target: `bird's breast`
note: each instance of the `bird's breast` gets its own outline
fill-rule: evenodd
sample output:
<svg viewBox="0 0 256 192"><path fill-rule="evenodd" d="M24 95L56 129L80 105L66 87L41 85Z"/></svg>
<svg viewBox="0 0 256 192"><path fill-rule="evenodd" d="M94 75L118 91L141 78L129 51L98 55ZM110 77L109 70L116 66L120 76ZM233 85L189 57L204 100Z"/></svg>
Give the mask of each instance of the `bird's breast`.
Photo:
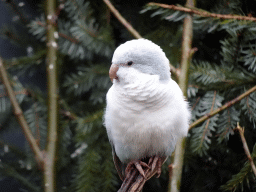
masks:
<svg viewBox="0 0 256 192"><path fill-rule="evenodd" d="M140 86L128 87L122 89L118 88L112 88L108 96L108 110L106 114L111 117L111 123L109 124L111 137L115 146L116 152L121 161L126 161L156 154L169 154L173 151L176 140L174 135L177 122L178 106L172 100L172 98L168 91L159 85L157 86L159 90L148 86L146 90L142 90ZM132 93L131 89L136 90L136 94ZM117 92L119 91L125 91L123 92Z"/></svg>
<svg viewBox="0 0 256 192"><path fill-rule="evenodd" d="M171 80L165 84L159 82L159 78L155 77L147 78L147 75L145 78L128 83L115 83L110 89L107 95L107 106L105 116L105 123L109 137L114 146L117 155L122 162L138 159L148 156L159 154L162 154L169 157L174 149L177 138L187 135L188 120L187 122L187 105L183 98L182 93L177 84Z"/></svg>
<svg viewBox="0 0 256 192"><path fill-rule="evenodd" d="M130 110L134 112L142 112L146 110L152 111L157 110L162 107L167 103L170 98L170 94L171 92L166 84L163 84L159 82L159 77L156 75L145 75L140 78L141 79L136 79L136 81L131 81L128 83L117 83L113 85L113 90L114 94L113 98L115 101L117 105L122 106L123 110Z"/></svg>

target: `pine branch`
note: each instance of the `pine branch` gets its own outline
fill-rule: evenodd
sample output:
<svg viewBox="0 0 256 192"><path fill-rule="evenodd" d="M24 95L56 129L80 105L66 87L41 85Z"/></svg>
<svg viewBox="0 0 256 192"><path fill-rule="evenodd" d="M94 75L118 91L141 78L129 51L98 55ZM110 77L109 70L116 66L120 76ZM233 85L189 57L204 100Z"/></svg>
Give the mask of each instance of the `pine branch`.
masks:
<svg viewBox="0 0 256 192"><path fill-rule="evenodd" d="M249 118L250 122L252 122L255 129L256 125L256 105L255 107L256 99L256 92L253 93L247 97L245 98L247 99L243 99L240 104L242 109Z"/></svg>
<svg viewBox="0 0 256 192"><path fill-rule="evenodd" d="M59 32L58 31L58 36L62 37L62 38L66 39L71 42L77 44L79 43L79 41L73 37L69 36L66 34ZM46 23L41 21L34 21L34 25L37 25L43 27L46 31ZM29 25L32 29L32 25L33 23ZM34 35L36 35L35 33Z"/></svg>
<svg viewBox="0 0 256 192"><path fill-rule="evenodd" d="M55 0L48 0L46 3L47 27L47 42L46 40L47 50L46 60L47 68L47 74L48 96L48 131L47 140L46 153L44 175L44 186L45 192L54 192L56 188L56 177L55 179L57 146L58 132L57 133L58 126L58 92L59 86L58 88L57 71L57 42L56 35L57 31L55 25L57 17L55 14L56 3Z"/></svg>
<svg viewBox="0 0 256 192"><path fill-rule="evenodd" d="M255 176L252 173L252 169L249 161L246 161L244 164L244 165L240 171L240 172L232 176L232 178L225 184L219 187L224 191L236 191L238 188L240 184L241 186L242 190L243 189L243 185L244 181L246 181L248 185L249 183L250 178L254 184L255 180ZM251 154L252 157L255 161L256 155L256 143L253 148L253 150Z"/></svg>
<svg viewBox="0 0 256 192"><path fill-rule="evenodd" d="M250 163L252 168L252 170L255 176L256 176L256 168L250 153L246 140L244 134L244 128L242 128L239 124L238 122L237 125L236 130L238 130L242 141L245 152Z"/></svg>
<svg viewBox="0 0 256 192"><path fill-rule="evenodd" d="M109 0L103 0L112 12L120 22L121 23L125 26L128 31L136 38L139 39L139 38L143 38L133 27L131 24L126 21L126 20L113 5ZM177 77L177 80L180 74L180 70L175 68L173 65L169 64L170 66L171 71L174 75L176 79Z"/></svg>
<svg viewBox="0 0 256 192"><path fill-rule="evenodd" d="M230 107L239 101L241 101L241 100L255 91L256 91L256 86L253 87L234 99L228 102L221 107L215 110L210 113L205 115L191 124L189 128L190 129L191 129L196 126L208 119L222 111Z"/></svg>
<svg viewBox="0 0 256 192"><path fill-rule="evenodd" d="M193 52L191 48L192 44L193 32L193 22L192 15L188 15L184 20L182 48L181 70L181 72L179 78L179 85L185 97L186 95L187 97L188 79L188 73L192 55ZM185 148L186 138L182 138L177 142L174 156L174 160L171 177L169 178L170 182L168 191L174 192L178 192L180 188L181 182L183 164ZM196 0L187 0L186 5L189 6L194 7L195 1Z"/></svg>
<svg viewBox="0 0 256 192"><path fill-rule="evenodd" d="M119 21L122 23L133 36L138 39L141 38L143 37L133 28L131 24L126 21L126 20L119 12L112 4L109 0L103 0L106 4L108 7Z"/></svg>
<svg viewBox="0 0 256 192"><path fill-rule="evenodd" d="M200 143L199 148L202 147L203 143L204 140L207 134L209 125L210 124L210 120L208 119L206 123L205 128L202 135L201 140L200 138ZM211 108L210 109L211 113L213 111L215 103L216 96L217 92L215 91L214 90L214 94Z"/></svg>
<svg viewBox="0 0 256 192"><path fill-rule="evenodd" d="M74 0L70 0L72 1L65 1L65 5L64 6L70 18L74 18L74 20L79 20L77 19L86 20L87 18L87 16L88 14L85 15L84 12L85 11L89 12L88 11L87 9L90 3L88 2L84 3L84 1L78 0L80 1ZM76 11L71 11L74 10Z"/></svg>
<svg viewBox="0 0 256 192"><path fill-rule="evenodd" d="M25 111L24 114L31 131L35 137L39 146L42 150L45 148L47 135L47 118L46 113L47 115L47 108L45 104L44 106L44 103L33 101L32 100L33 104L31 104L30 108Z"/></svg>
<svg viewBox="0 0 256 192"><path fill-rule="evenodd" d="M190 6L183 7L179 6L163 4L159 3L150 3L147 5L152 6L156 6L168 9L171 9L188 13L193 14L200 15L198 16L205 17L212 17L220 19L226 19L243 20L251 21L255 22L256 20L256 18L247 16L234 15L230 15L220 14L212 13L199 9L195 9L194 7Z"/></svg>
<svg viewBox="0 0 256 192"><path fill-rule="evenodd" d="M7 76L7 73L3 65L2 60L0 57L0 72L3 84L4 84L11 102L13 107L14 113L19 123L30 146L35 155L35 157L37 161L40 168L42 168L44 164L44 161L42 153L36 141L31 132L27 122L24 116L22 109L21 109L15 96L15 94L12 88L9 80Z"/></svg>
<svg viewBox="0 0 256 192"><path fill-rule="evenodd" d="M42 50L35 53L35 54L30 57L26 56L13 59L7 60L4 61L5 64L7 69L15 67L15 68L19 68L22 65L23 68L25 65L28 65L33 62L37 61L45 57L45 50Z"/></svg>
<svg viewBox="0 0 256 192"><path fill-rule="evenodd" d="M63 33L59 33L61 32L57 33L59 34L59 36L63 38L68 40L69 41L73 43L77 44L80 42L78 40Z"/></svg>
<svg viewBox="0 0 256 192"><path fill-rule="evenodd" d="M203 123L199 126L192 130L191 142L190 147L192 150L192 152L196 152L197 153L201 156L204 154L206 154L208 149L209 149L210 143L211 145L212 132L215 132L215 129L217 125L218 115L217 115L210 119L209 119ZM198 116L202 116L212 111L221 106L222 101L224 98L218 94L217 95L217 91L209 91L200 99L199 104L195 107L195 112L193 113L194 119Z"/></svg>
<svg viewBox="0 0 256 192"><path fill-rule="evenodd" d="M220 143L224 140L228 141L229 140L229 136L234 134L234 126L235 128L238 121L239 123L240 119L240 110L238 110L233 106L231 106L231 107L223 111L223 113L219 116L218 120L217 125L218 128L216 133L218 136L218 143Z"/></svg>

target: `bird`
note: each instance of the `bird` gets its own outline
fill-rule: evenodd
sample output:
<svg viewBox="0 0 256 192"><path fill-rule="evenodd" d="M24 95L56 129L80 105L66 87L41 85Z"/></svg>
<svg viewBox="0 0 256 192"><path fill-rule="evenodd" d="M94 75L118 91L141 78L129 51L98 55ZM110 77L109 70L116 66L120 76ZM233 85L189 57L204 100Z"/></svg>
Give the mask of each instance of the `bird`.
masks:
<svg viewBox="0 0 256 192"><path fill-rule="evenodd" d="M145 170L154 169L148 165L153 166L159 176L161 173L161 167L166 158L171 156L177 142L181 138L187 136L188 132L190 117L191 116L189 105L177 83L171 79L171 75L169 61L162 49L158 45L147 39L142 38L128 41L118 46L113 54L111 66L109 72L109 76L113 84L108 91L106 95L106 105L103 122L112 148L113 157L115 166L120 177L123 181L132 166L136 168L141 176L145 177L146 173Z"/></svg>

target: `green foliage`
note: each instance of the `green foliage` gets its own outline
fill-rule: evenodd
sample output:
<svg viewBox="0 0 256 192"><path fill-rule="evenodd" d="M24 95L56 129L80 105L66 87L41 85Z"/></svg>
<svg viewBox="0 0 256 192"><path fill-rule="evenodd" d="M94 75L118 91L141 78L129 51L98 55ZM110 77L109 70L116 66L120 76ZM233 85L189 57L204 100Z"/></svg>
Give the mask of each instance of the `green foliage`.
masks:
<svg viewBox="0 0 256 192"><path fill-rule="evenodd" d="M94 11L91 7L89 2L76 0L72 1L59 2L63 8L56 24L58 25L58 33L54 34L58 41L58 47L61 54L59 58L60 69L59 74L62 80L60 90L60 97L62 101L60 112L60 121L57 166L58 178L57 183L59 188L65 191L69 190L73 185L78 191L85 188L93 191L92 186L96 186L105 191L114 191L117 184L117 178L112 160L110 146L108 142L105 130L102 126L102 107L105 100L105 94L111 84L108 75L110 61L114 48L114 40L112 36L112 30L111 26L106 24L106 20L99 21L95 19ZM19 84L15 82L13 87L19 101L22 105L25 117L34 136L38 143L41 150L44 150L47 140L47 97L42 92L43 86L36 87L32 82L27 84L25 89ZM32 79L35 74L39 74L45 77L44 61L47 46L41 46L41 42L45 43L46 37L46 16L42 14L30 21L27 26L27 36L32 36L39 40L38 45L35 40L32 48L36 51L33 56L26 56L5 61L8 71L14 73L19 77L23 77L29 74ZM28 143L27 142L24 150L26 155L22 159L22 163L26 168L26 173L21 171L20 178L27 178L31 185L35 180L27 176L27 172L32 172L37 183L42 182L41 173L37 170L36 161ZM1 86L1 126L6 123L12 114L11 105L2 84ZM79 153L80 147L85 145L89 147L84 151ZM101 148L97 146L100 137L102 139ZM25 181L18 179L26 186L28 186ZM94 170L102 176L90 172ZM98 130L93 128L98 126ZM94 149L96 145L99 149ZM103 178L107 178L102 182ZM99 163L98 168L96 163Z"/></svg>
<svg viewBox="0 0 256 192"><path fill-rule="evenodd" d="M206 154L206 151L210 148L212 133L216 131L216 128L219 115L218 114L213 117L209 119L202 123L202 125L197 127L192 130L191 143L191 148L193 152L197 153L202 156ZM223 97L219 95L216 91L209 91L201 98L197 106L195 107L193 113L197 116L195 117L200 117L208 114L212 111L220 107L223 100Z"/></svg>
<svg viewBox="0 0 256 192"><path fill-rule="evenodd" d="M224 140L228 141L230 136L234 134L234 131L233 131L237 124L237 122L240 122L240 111L238 110L233 106L231 106L231 107L222 112L219 117L218 122L218 128L216 132L218 136L218 140L220 144L223 140Z"/></svg>
<svg viewBox="0 0 256 192"><path fill-rule="evenodd" d="M218 108L246 91L250 87L254 86L256 81L255 66L256 57L255 52L255 22L239 20L229 20L210 17L202 17L198 15L193 15L194 43L198 50L195 54L190 70L188 94L192 109L192 122L203 116L210 114L211 111ZM229 145L235 145L235 143L230 144L235 136L234 129L239 121L241 122L251 134L247 139L255 142L255 109L256 94L252 93L239 103L210 118L191 130L188 142L189 143L188 150L193 153L193 158L197 158L197 153L201 158L212 159L218 147L225 147L226 153L230 150L237 150ZM226 177L227 183L220 188L214 187L202 187L198 186L194 188L195 185L198 185L197 181L206 179L203 173L205 168L201 166L197 167L197 178L193 180L192 186L187 188L193 191L207 191L227 190L228 191L253 191L253 180L255 179L251 171L250 163L246 162L245 166L240 171L240 167L235 166L231 169L226 167L221 169L229 170L231 172ZM143 13L150 12L151 17L158 17L164 20L180 23L187 14L182 12L169 9L165 9L157 6L148 5L144 8ZM201 5L207 7L209 12L224 14L232 14L243 15L241 7L242 1L225 1L221 3L217 2L210 8L206 6L207 3ZM227 164L218 160L216 163L210 166L212 172L219 166ZM206 183L216 183L216 178L209 181ZM224 157L232 162L231 157ZM211 43L207 44L208 39ZM220 176L225 177L224 173ZM232 178L231 174L235 174ZM207 36L212 37L207 39ZM213 41L218 41L218 44ZM217 49L218 53L214 50ZM215 55L216 59L212 56ZM195 10L202 11L200 9Z"/></svg>
<svg viewBox="0 0 256 192"><path fill-rule="evenodd" d="M7 93L3 84L1 84L0 87L0 126L3 126L9 118L12 113L12 109L11 105L10 100L8 97ZM13 81L13 89L15 93L17 99L19 103L22 103L26 95L26 91L22 85L19 81Z"/></svg>
<svg viewBox="0 0 256 192"><path fill-rule="evenodd" d="M102 65L93 65L89 67L86 67L82 66L77 68L77 72L72 74L68 76L67 77L63 84L64 87L68 89L66 91L68 95L72 93L77 96L81 95L91 90L91 94L89 100L91 100L94 104L99 103L103 103L105 98L105 94L110 85L111 82L107 76L108 70L107 68L103 68Z"/></svg>
<svg viewBox="0 0 256 192"><path fill-rule="evenodd" d="M59 42L59 46L60 50L63 54L68 55L73 59L83 59L87 58L89 59L95 54L109 57L112 55L114 47L113 40L111 36L111 28L107 26L100 27L96 22L96 20L91 16L92 11L89 5L89 2L86 2L78 0L72 1L67 1L63 4L64 8L67 18L58 20L59 33L55 35L60 38ZM45 41L46 37L46 25L45 16L42 15L41 17L37 18L28 25L29 31L41 41Z"/></svg>
<svg viewBox="0 0 256 192"><path fill-rule="evenodd" d="M191 73L190 78L198 85L206 87L209 87L209 85L214 85L214 87L223 87L223 83L227 82L224 70L222 66L214 65L212 65L208 62L203 61L203 62L193 64L190 69ZM211 89L215 89L211 86ZM229 73L228 69L227 70Z"/></svg>
<svg viewBox="0 0 256 192"><path fill-rule="evenodd" d="M132 38L122 25L109 12L102 1L73 0L59 0L58 5L56 25L59 33L54 34L58 42L59 85L60 121L58 144L57 169L57 185L58 191L116 191L121 182L116 173L112 159L111 149L102 120L105 104L105 95L111 84L108 76L108 72L113 52L116 46ZM198 50L194 55L190 70L188 97L192 111L192 122L218 108L255 86L256 78L256 23L250 21L221 19L209 17L203 17L193 14L193 29L194 37L193 44ZM256 116L256 93L252 93L238 103L205 121L190 131L187 143L186 159L181 191L197 192L214 191L246 191L255 189L254 176L243 150L239 150L236 146L240 139L234 130L238 121L245 129L249 148L255 162ZM6 67L12 80L12 85L30 128L42 151L45 147L47 140L47 100L45 82L41 82L45 79L46 27L46 17L41 10L38 17L32 17L25 21L26 15L20 9L17 3L7 4L13 6L15 11L21 17L20 25L22 30L11 27L5 27L1 29L3 35L16 45L23 46L25 50L30 46L33 50L33 54L4 61ZM179 67L181 57L182 27L183 20L188 13L146 5L150 1L137 1L136 6L131 2L112 1L115 6L142 35L160 45L173 65ZM27 142L22 150L8 142L4 140L6 131L17 132L20 128L12 112L11 105L3 85L0 84L0 156L0 179L10 176L19 181L25 190L42 191L43 181L41 172L36 165L36 161ZM230 0L204 1L198 0L196 10L204 10L214 13L239 15L254 14L250 7L252 1ZM166 164L162 175L157 181L153 179L147 182L145 189L152 191L166 191L168 170ZM11 152L2 152L7 144ZM174 3L184 3L184 1L175 1ZM30 82L22 83L27 78ZM22 85L17 78L21 79Z"/></svg>
<svg viewBox="0 0 256 192"><path fill-rule="evenodd" d="M253 124L254 128L256 128L256 94L255 92L253 93L241 101L241 107L242 109L249 118L249 119Z"/></svg>
<svg viewBox="0 0 256 192"><path fill-rule="evenodd" d="M251 165L249 161L250 160L247 160L244 165L240 171L240 172L235 175L232 176L232 180L231 178L226 184L221 186L221 190L222 189L225 191L238 191L238 189L241 189L241 191L244 191L243 183L244 184L248 186L248 188L252 188L250 186L254 185L250 182L255 181L256 178L252 171ZM254 164L256 161L256 144L255 144L251 155L253 160L254 160ZM255 186L255 183L254 184Z"/></svg>
<svg viewBox="0 0 256 192"><path fill-rule="evenodd" d="M76 176L76 185L77 191L81 192L86 191L114 191L117 183L116 179L117 180L114 169L115 170L111 154L111 149L110 145L105 145L108 141L105 130L102 124L101 118L103 113L101 110L93 114L88 116L84 119L77 119L77 134L76 138L78 142L83 146L86 140L86 148L81 151L82 155L79 159L78 173ZM104 180L101 179L104 178Z"/></svg>
<svg viewBox="0 0 256 192"><path fill-rule="evenodd" d="M47 127L47 121L46 116L47 108L45 105L38 102L34 102L30 107L29 109L24 112L24 115L31 130L34 137L40 141L39 145L41 149L44 149L45 143L46 145ZM29 149L29 146L28 147Z"/></svg>
<svg viewBox="0 0 256 192"><path fill-rule="evenodd" d="M64 33L61 35L62 41L59 43L61 48L63 44L63 50L69 50L63 53L67 53L71 56L75 54L79 54L79 58L82 59L86 58L86 55L90 56L91 55L96 54L109 57L112 55L114 47L113 40L111 32L111 28L107 26L99 26L95 19L92 15L93 12L90 6L89 2L82 1L79 0L67 1L64 4L64 9L68 16L69 22L64 21L59 27L60 27L59 31ZM73 37L73 41L69 38L64 38L67 36L65 35ZM65 34L68 30L69 34Z"/></svg>
<svg viewBox="0 0 256 192"><path fill-rule="evenodd" d="M223 61L222 63L218 65L216 64L212 64L206 61L193 61L195 62L191 65L190 72L190 79L191 83L201 87L202 88L206 90L224 90L228 88L233 88L243 84L252 83L255 79L255 75L251 73L249 73L244 69L243 69L238 66L235 68L231 67L233 66L225 65Z"/></svg>

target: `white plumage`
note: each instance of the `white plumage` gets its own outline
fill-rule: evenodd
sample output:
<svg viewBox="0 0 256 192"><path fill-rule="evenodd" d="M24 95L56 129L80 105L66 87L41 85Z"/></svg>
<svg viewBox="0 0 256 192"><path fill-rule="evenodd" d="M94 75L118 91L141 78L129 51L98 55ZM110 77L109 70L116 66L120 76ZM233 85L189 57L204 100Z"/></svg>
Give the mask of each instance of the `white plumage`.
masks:
<svg viewBox="0 0 256 192"><path fill-rule="evenodd" d="M110 70L110 75L113 80L113 85L109 90L106 97L107 103L104 119L104 123L106 127L109 139L112 145L114 152L122 163L126 164L133 160L137 160L155 155L163 156L170 156L174 150L177 139L187 135L189 124L190 113L187 102L185 101L182 93L177 83L170 78L170 73L169 62L161 48L147 39L138 39L129 41L119 46L114 53L112 61L112 66Z"/></svg>

